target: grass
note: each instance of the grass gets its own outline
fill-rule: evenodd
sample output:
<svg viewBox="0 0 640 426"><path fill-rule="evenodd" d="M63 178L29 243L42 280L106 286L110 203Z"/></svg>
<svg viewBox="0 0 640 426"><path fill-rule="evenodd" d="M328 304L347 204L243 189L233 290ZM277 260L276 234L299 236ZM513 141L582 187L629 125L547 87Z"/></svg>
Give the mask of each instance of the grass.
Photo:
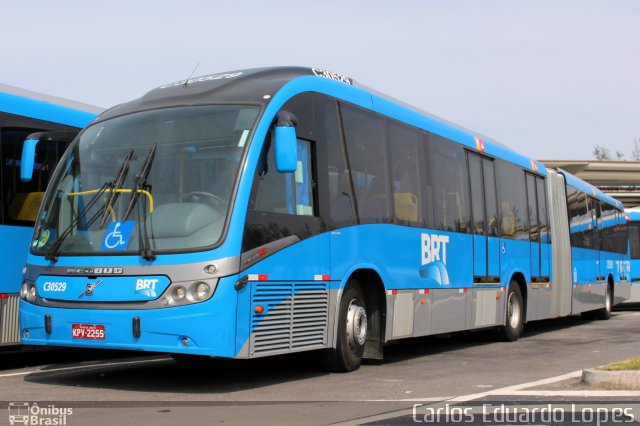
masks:
<svg viewBox="0 0 640 426"><path fill-rule="evenodd" d="M640 370L640 357L635 357L622 361L615 362L602 367L597 368L600 370L614 371L629 370Z"/></svg>

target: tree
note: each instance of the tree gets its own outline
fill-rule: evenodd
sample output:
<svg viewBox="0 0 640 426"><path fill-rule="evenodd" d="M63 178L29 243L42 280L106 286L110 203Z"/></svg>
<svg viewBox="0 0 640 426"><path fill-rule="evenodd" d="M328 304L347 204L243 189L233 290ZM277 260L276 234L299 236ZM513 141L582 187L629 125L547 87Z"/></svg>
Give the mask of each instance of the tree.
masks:
<svg viewBox="0 0 640 426"><path fill-rule="evenodd" d="M595 146L593 150L593 155L595 159L600 160L607 160L611 159L610 151L605 147L603 146Z"/></svg>
<svg viewBox="0 0 640 426"><path fill-rule="evenodd" d="M634 140L634 146L631 154L632 160L639 161L640 161L640 138Z"/></svg>

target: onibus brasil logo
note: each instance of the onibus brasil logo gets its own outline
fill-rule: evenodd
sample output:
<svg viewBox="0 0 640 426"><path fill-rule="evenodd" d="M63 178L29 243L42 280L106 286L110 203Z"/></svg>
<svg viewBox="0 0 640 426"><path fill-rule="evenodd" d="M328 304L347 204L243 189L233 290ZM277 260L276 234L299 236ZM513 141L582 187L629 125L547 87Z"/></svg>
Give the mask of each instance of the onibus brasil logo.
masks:
<svg viewBox="0 0 640 426"><path fill-rule="evenodd" d="M11 402L8 406L9 423L12 425L20 424L25 425L53 425L60 426L67 425L67 418L73 414L73 409L58 407L52 403L45 406L40 406L36 403L20 402Z"/></svg>

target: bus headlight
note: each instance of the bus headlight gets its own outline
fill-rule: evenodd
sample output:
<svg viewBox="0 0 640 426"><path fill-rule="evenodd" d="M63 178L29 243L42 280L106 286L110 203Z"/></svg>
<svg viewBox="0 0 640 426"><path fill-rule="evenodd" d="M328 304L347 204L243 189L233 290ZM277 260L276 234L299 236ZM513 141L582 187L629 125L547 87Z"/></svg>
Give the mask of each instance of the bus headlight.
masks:
<svg viewBox="0 0 640 426"><path fill-rule="evenodd" d="M193 298L199 301L205 300L209 296L210 292L210 287L208 283L202 282L196 282L191 286Z"/></svg>
<svg viewBox="0 0 640 426"><path fill-rule="evenodd" d="M187 292L184 286L178 286L173 289L172 294L172 298L175 303L180 303L184 301L186 297Z"/></svg>
<svg viewBox="0 0 640 426"><path fill-rule="evenodd" d="M165 291L158 302L161 307L170 307L185 306L191 304L203 302L209 300L215 292L218 283L218 279L213 279L209 280L203 279L198 279L193 281L184 281L172 283Z"/></svg>
<svg viewBox="0 0 640 426"><path fill-rule="evenodd" d="M28 290L26 295L26 299L27 301L32 303L35 302L35 301L37 297L37 291L35 285L31 284L30 286L29 284Z"/></svg>
<svg viewBox="0 0 640 426"><path fill-rule="evenodd" d="M28 290L28 284L26 281L22 283L20 291L20 297L21 299L25 299L27 298Z"/></svg>

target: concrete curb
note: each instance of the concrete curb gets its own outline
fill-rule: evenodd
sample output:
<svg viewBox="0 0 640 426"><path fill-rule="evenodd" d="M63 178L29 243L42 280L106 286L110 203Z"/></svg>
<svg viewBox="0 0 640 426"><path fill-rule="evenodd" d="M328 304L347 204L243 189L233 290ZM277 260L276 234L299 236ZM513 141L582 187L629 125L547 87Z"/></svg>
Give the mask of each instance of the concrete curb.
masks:
<svg viewBox="0 0 640 426"><path fill-rule="evenodd" d="M582 371L582 383L594 387L609 389L634 390L640 390L640 371L634 370L611 371L591 369Z"/></svg>

